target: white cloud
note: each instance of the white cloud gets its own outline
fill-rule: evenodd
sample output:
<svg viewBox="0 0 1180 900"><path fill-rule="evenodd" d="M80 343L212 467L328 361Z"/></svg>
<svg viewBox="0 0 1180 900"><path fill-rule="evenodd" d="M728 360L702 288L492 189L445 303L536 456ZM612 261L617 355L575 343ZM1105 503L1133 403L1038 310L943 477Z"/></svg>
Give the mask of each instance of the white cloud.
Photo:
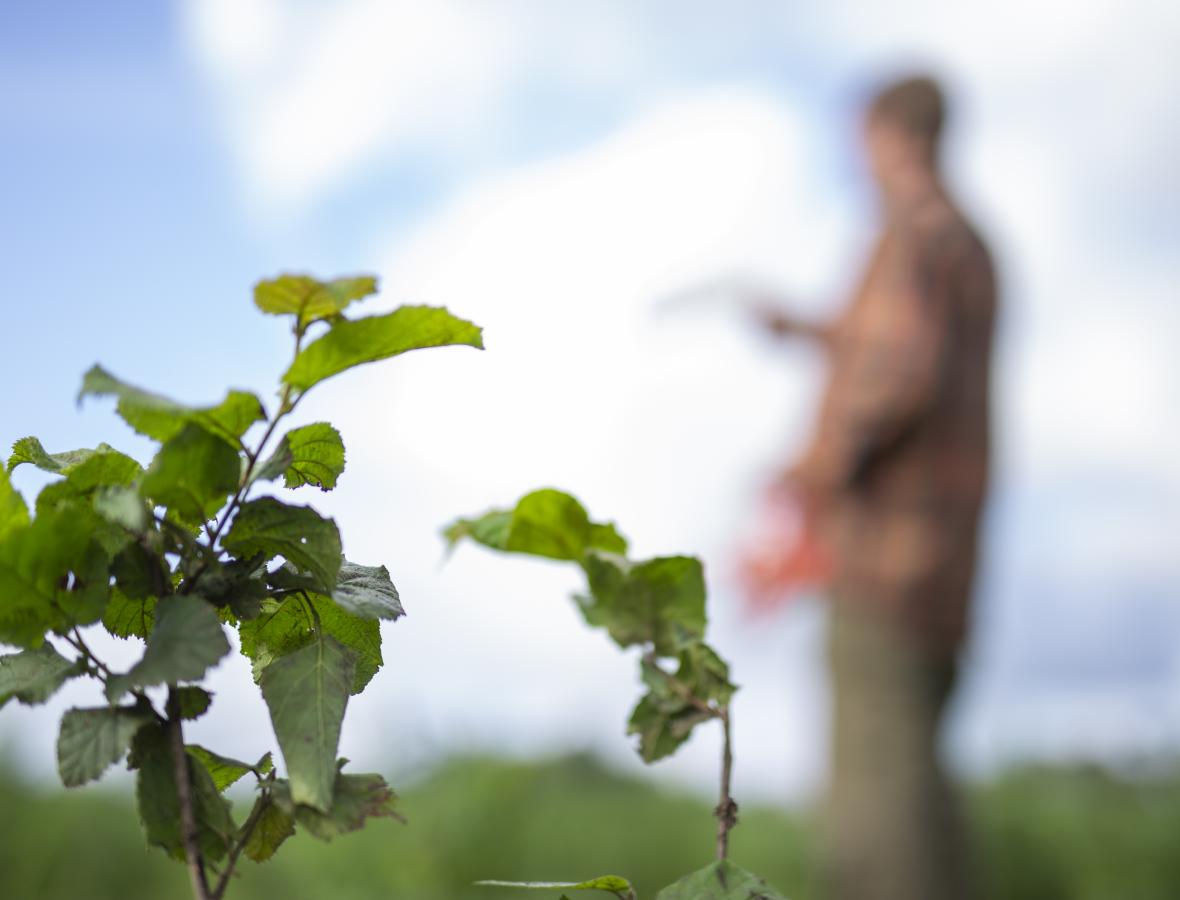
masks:
<svg viewBox="0 0 1180 900"><path fill-rule="evenodd" d="M1169 162L1180 149L1180 133L1167 128L1180 61L1171 51L1180 37L1180 15L1166 5L1098 0L1085 3L975 2L944 4L913 0L881 4L851 0L800 9L765 0L745 0L721 11L707 3L656 1L642 5L616 0L587 4L556 4L542 0L504 0L495 4L456 0L341 0L330 5L281 0L187 0L184 32L226 118L228 143L256 209L291 215L376 166L410 152L482 163L494 161L505 133L539 126L529 107L544 93L551 102L628 111L674 93L706 72L770 81L751 61L779 56L787 63L818 59L849 81L882 66L935 65L966 100L967 118L989 136L1003 135L1022 152L1045 153L1075 180L1089 178L1092 196L1113 178L1131 182L1148 170L1178 186Z"/></svg>
<svg viewBox="0 0 1180 900"><path fill-rule="evenodd" d="M573 582L548 568L463 554L439 575L431 525L546 482L576 489L599 514L617 516L643 552L700 551L724 604L725 560L759 471L804 423L817 372L762 351L722 313L655 314L651 299L699 275L752 270L807 297L838 296L856 235L844 209L811 188L810 122L770 97L778 88L760 75L762 89L687 93L701 55L774 50L787 59L805 48L852 78L878 63L924 61L945 68L964 99L954 171L995 241L1008 288L999 400L1005 483L1014 490L1075 478L1076 492L1049 525L1024 529L1034 546L999 550L997 566L1036 557L1057 578L1074 559L1084 572L1128 571L1142 562L1167 575L1166 520L1151 504L1121 508L1117 520L1086 515L1093 479L1132 476L1167 497L1180 489L1180 428L1167 413L1180 392L1180 371L1167 339L1178 272L1173 248L1130 227L1146 211L1177 209L1173 86L1180 77L1180 15L1161 4L838 3L802 10L749 1L719 15L706 4L550 4L385 3L351 0L330 5L191 3L190 34L224 106L228 139L255 202L265 209L300 211L409 145L472 160L504 128L530 127L529 90L573 86L637 112L625 128L565 155L505 171L470 173L453 198L397 239L374 240L389 299L448 304L486 326L489 352L427 354L354 379L355 402L324 407L350 438L351 484L331 499L362 556L398 565L412 617L390 630L391 650L417 678L369 701L369 721L447 736L554 746L594 737L613 748L632 687L629 667L558 600ZM743 758L746 774L778 789L799 788L818 765L818 700L815 653L776 671L773 653L722 612L722 640L750 685L741 721L766 723L755 759ZM789 707L759 680L774 677L799 689ZM696 771L713 765L706 741L681 764ZM493 702L472 704L490 677L499 681ZM1007 723L1014 745L1036 716ZM1078 723L1080 744L1107 722ZM372 510L371 496L392 497L393 510ZM816 629L796 626L814 652ZM1069 743L1067 722L1053 740Z"/></svg>
<svg viewBox="0 0 1180 900"><path fill-rule="evenodd" d="M763 470L804 426L817 371L757 344L722 311L656 312L652 299L700 275L751 270L810 299L838 296L856 235L844 209L812 187L811 133L835 124L782 104L778 69L747 66L747 59L780 59L797 89L803 64L848 82L880 63L927 61L944 68L965 100L955 170L999 247L1009 292L999 402L1009 490L1050 487L1052 510L1033 510L995 557L1014 622L1034 621L1038 598L1023 566L1060 589L1135 575L1175 579L1175 497L1180 491L1180 369L1171 346L1179 269L1171 240L1180 202L1174 87L1180 77L1180 7L1169 3L1063 2L781 4L776 0L555 2L188 0L181 23L210 88L249 203L268 215L300 214L408 150L455 160L464 177L445 208L431 210L402 237L372 239L389 300L445 303L487 326L489 352L438 351L354 376L307 409L338 422L349 442L350 471L338 493L316 502L339 517L353 556L392 567L411 615L386 630L388 667L352 711L342 751L361 764L406 766L466 741L525 750L587 742L622 755L621 725L635 692L633 668L601 635L587 632L563 597L578 580L560 568L464 551L442 570L434 527L456 514L507 500L540 483L570 487L633 535L639 553L698 551L707 560L721 647L736 663L740 778L783 792L800 790L821 765L822 694L815 610L795 614L782 630L743 627L729 606L727 556ZM1177 710L1151 701L1131 715L1120 687L1019 703L1007 692L973 720L993 752L1038 743L1037 728L1056 709L1045 746L1094 748L1112 733L1134 747L1151 723L1175 745ZM493 172L485 164L506 131L527 130L564 102L606 105L628 125L559 157ZM213 676L222 714L199 723L195 737L243 757L271 742L257 694L240 690L246 666L235 657ZM69 692L50 707L19 711L50 760L54 725ZM709 736L660 772L712 773L715 749ZM1109 642L1119 642L1120 596L1078 598L1109 616ZM1071 622L1059 615L1030 644L1069 644ZM700 83L721 77L759 87L702 93ZM1004 667L1006 649L986 642L987 665ZM1098 481L1122 499L1099 498Z"/></svg>
<svg viewBox="0 0 1180 900"><path fill-rule="evenodd" d="M473 137L489 124L487 115L499 100L506 76L518 60L513 32L484 6L448 0L427 3L356 0L335 4L246 3L194 0L187 6L188 34L199 60L207 67L228 121L228 136L247 185L264 212L289 212L335 187L380 155L424 144L435 152Z"/></svg>
<svg viewBox="0 0 1180 900"><path fill-rule="evenodd" d="M363 442L414 455L415 504L444 518L456 510L501 501L538 482L574 487L599 511L618 516L646 553L693 550L709 563L716 604L730 601L725 565L749 502L752 477L804 422L816 372L760 352L723 316L654 316L651 298L693 276L746 269L810 291L832 290L854 229L807 185L809 166L802 126L789 110L756 95L731 93L688 99L652 114L595 148L480 184L457 199L386 256L387 296L446 303L488 326L487 357L422 362L418 375L373 374L364 394L386 397L399 425L372 422ZM1020 483L1081 477L1073 519L1048 518L1024 555L1041 556L1042 572L1055 579L1084 557L1084 571L1126 571L1144 563L1153 577L1174 577L1158 506L1130 505L1112 519L1104 506L1088 511L1085 479L1130 467L1162 490L1180 489L1173 455L1180 431L1162 412L1177 370L1154 319L1142 317L1169 271L1134 278L1142 293L1117 306L1110 301L1128 269L1114 252L1103 262L1079 262L1065 198L1076 185L1028 155L1020 172L1002 166L982 174L974 190L989 197L995 226L1026 251L1014 264L1015 339L1008 343L1000 386L1001 437ZM745 743L761 748L743 759L744 777L777 791L800 792L821 767L823 701L814 628L806 652L776 671L773 661L782 648L762 645L722 607L720 639L736 655L738 678L754 686L744 699ZM609 694L594 675L611 662L574 638L579 622L552 620L572 672L547 701L530 692L549 717L536 729L609 736L632 690L624 680ZM999 730L988 738L997 754L1035 745L1023 706L1006 718L993 696L980 715ZM706 738L666 770L711 773L713 748ZM532 616L523 606L478 631L510 642ZM1077 725L1075 747L1092 749L1106 723ZM437 391L463 400L465 414L446 418ZM562 714L561 697L589 714L572 723ZM796 689L789 704L763 681ZM1069 628L1055 623L1054 634L1068 640ZM488 657L488 671L503 671L503 663ZM1063 724L1053 746L1069 743ZM472 580L470 602L482 602ZM394 435L409 426L413 441Z"/></svg>
<svg viewBox="0 0 1180 900"><path fill-rule="evenodd" d="M815 375L774 352L758 352L735 314L705 310L656 311L657 298L699 275L751 270L818 284L842 223L819 210L800 161L806 150L793 112L763 95L720 91L669 105L582 152L492 180L441 210L407 240L392 240L384 250L385 302L422 301L445 304L485 326L488 352L433 351L353 375L350 395L326 394L319 401L350 441L350 477L327 502L338 512L356 558L390 562L411 615L389 631L399 670L415 674L395 696L381 695L401 733L427 722L447 739L536 748L592 743L624 761L630 758L621 731L636 690L634 663L582 624L565 596L578 585L574 573L528 561L495 559L465 548L439 573L441 545L433 529L455 515L514 500L527 489L552 483L581 495L596 515L616 517L641 554L701 551L709 568L722 646L735 652L737 677L752 684L765 672L762 689L748 690L739 709L738 740L744 742L744 778L781 792L800 791L819 765L819 743L796 739L819 725L814 691L803 690L785 707L776 684L813 685L815 658L803 652L784 666L773 656L748 654L750 635L724 605L730 552L746 501L736 490L787 440L789 423ZM717 760L707 737L663 774L712 773ZM391 497L392 510L373 507L372 496ZM473 702L490 679L496 694Z"/></svg>
<svg viewBox="0 0 1180 900"><path fill-rule="evenodd" d="M231 82L257 77L276 64L282 48L288 38L282 0L257 0L244 4L236 0L196 0L183 7L188 35L212 74Z"/></svg>

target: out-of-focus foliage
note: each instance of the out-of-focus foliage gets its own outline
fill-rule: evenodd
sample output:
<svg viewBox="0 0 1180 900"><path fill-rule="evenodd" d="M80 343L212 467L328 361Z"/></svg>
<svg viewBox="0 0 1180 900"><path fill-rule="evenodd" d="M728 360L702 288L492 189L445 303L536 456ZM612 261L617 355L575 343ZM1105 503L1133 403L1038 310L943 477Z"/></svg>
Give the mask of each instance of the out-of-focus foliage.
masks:
<svg viewBox="0 0 1180 900"><path fill-rule="evenodd" d="M603 628L620 647L641 647L640 675L647 690L632 712L626 732L639 736L638 752L648 764L674 754L700 723L717 719L723 726L718 806L712 811L718 822L716 864L694 872L663 888L656 900L781 900L764 879L730 863L728 833L738 822L738 806L731 794L733 763L729 703L738 687L729 680L729 665L706 642L706 589L702 564L697 557L675 556L636 561L626 557L628 543L612 523L594 523L581 503L569 494L544 488L526 495L511 509L494 509L474 519L458 519L442 532L451 546L464 538L502 552L514 552L578 563L587 579L587 592L574 598L589 626ZM529 882L527 887L554 890L604 890L622 900L636 900L637 893L625 879L614 885L613 876L557 882ZM519 889L525 882L491 880L483 884ZM673 661L679 666L671 672L661 660Z"/></svg>
<svg viewBox="0 0 1180 900"><path fill-rule="evenodd" d="M973 807L979 856L986 864L989 896L1003 900L1091 900L1116 897L1156 900L1180 895L1180 774L1141 780L1119 779L1097 768L1045 769L1016 772L973 795Z"/></svg>
<svg viewBox="0 0 1180 900"><path fill-rule="evenodd" d="M696 557L674 556L637 561L626 558L628 544L612 522L593 523L583 505L571 495L549 488L525 494L512 509L493 509L477 517L457 519L442 532L451 548L465 538L495 550L577 563L586 575L587 592L574 598L588 625L603 628L620 647L640 646L645 653L640 661L640 678L648 690L635 707L628 724L628 734L639 735L638 750L645 762L654 762L674 754L701 722L728 717L728 705L737 687L729 681L729 665L704 641L706 628L706 592L702 564ZM679 666L674 672L663 667L661 659Z"/></svg>
<svg viewBox="0 0 1180 900"><path fill-rule="evenodd" d="M277 897L373 900L403 897L426 900L536 900L537 893L473 887L473 881L490 876L544 879L580 873L588 877L607 871L625 872L641 897L650 897L699 863L711 850L712 835L700 826L711 802L610 773L585 756L534 764L473 760L451 762L403 793L398 803L413 827L381 820L344 841L325 844L298 834L268 867L245 862L233 896L247 900ZM1180 775L1133 783L1093 770L1029 770L969 791L978 860L988 900L1172 900L1180 891ZM88 884L87 900L144 900L185 895L184 871L147 849L130 810L132 797L109 786L69 793L54 786L35 788L0 770L0 895L17 900L76 900L78 884ZM790 900L811 900L819 895L814 876L814 833L805 813L786 814L747 803L741 828L734 832L732 855L736 864L764 875ZM239 817L253 799L249 789L229 792Z"/></svg>

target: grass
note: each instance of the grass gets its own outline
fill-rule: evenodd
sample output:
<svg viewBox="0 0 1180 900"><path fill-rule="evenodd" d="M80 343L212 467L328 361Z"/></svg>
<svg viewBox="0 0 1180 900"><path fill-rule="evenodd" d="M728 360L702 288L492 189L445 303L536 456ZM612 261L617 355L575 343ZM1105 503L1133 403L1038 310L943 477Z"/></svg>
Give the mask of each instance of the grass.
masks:
<svg viewBox="0 0 1180 900"><path fill-rule="evenodd" d="M708 804L693 796L659 790L648 783L614 774L587 756L522 764L492 759L458 759L447 763L401 798L410 826L386 820L329 844L298 836L283 847L274 862L260 867L247 862L230 898L331 898L335 900L468 900L515 900L515 893L471 886L476 879L580 879L611 872L631 878L642 898L651 898L661 886L711 860L713 835ZM1095 770L1025 770L971 791L971 806L979 859L987 881L986 896L995 900L1098 900L1165 900L1180 896L1180 777L1132 783ZM184 868L144 846L128 794L99 787L72 791L36 787L0 770L0 896L10 900L131 900L187 897ZM733 858L794 898L814 898L814 835L805 815L766 808L747 808L733 837Z"/></svg>

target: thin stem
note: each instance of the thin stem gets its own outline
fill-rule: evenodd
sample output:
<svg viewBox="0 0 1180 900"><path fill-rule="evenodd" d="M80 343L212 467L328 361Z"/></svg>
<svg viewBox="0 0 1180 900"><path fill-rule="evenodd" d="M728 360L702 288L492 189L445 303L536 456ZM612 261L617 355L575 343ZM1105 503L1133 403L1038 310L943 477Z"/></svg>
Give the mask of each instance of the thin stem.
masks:
<svg viewBox="0 0 1180 900"><path fill-rule="evenodd" d="M72 630L72 635L63 633L62 637L81 654L86 661L96 669L95 676L105 683L113 673L103 662L96 657L86 644L76 626Z"/></svg>
<svg viewBox="0 0 1180 900"><path fill-rule="evenodd" d="M729 847L729 832L737 823L738 806L730 794L733 759L731 733L730 711L728 706L721 710L720 718L723 737L720 794L720 801L714 812L718 820L717 849L717 860L723 862L727 860Z"/></svg>
<svg viewBox="0 0 1180 900"><path fill-rule="evenodd" d="M185 749L178 698L174 686L170 685L169 697L167 703L167 719L180 812L182 842L194 897L198 900L213 900L208 884L195 815L187 754Z"/></svg>
<svg viewBox="0 0 1180 900"><path fill-rule="evenodd" d="M215 555L217 543L228 522L244 500L251 485L251 477L264 450L281 420L294 410L302 396L292 398L292 389L290 385L283 385L278 410L270 421L259 443L254 451L244 448L247 462L238 487L230 501L215 524L213 531L209 533L207 544L210 554L206 557L193 575L186 579L180 593L189 594L209 565L209 556ZM303 330L297 327L295 333L294 359L299 355L304 335Z"/></svg>
<svg viewBox="0 0 1180 900"><path fill-rule="evenodd" d="M226 891L236 863L263 815L271 803L269 792L263 792L262 801L256 805L243 825L237 840L229 851L224 868L212 893L212 900L221 900Z"/></svg>
<svg viewBox="0 0 1180 900"><path fill-rule="evenodd" d="M731 785L733 760L730 707L719 707L695 695L690 687L660 666L654 650L649 650L644 656L644 660L652 669L660 674L665 681L684 701L722 722L722 758L720 778L720 800L713 813L718 821L717 846L717 859L724 862L728 857L729 832L737 823L738 806L731 796Z"/></svg>
<svg viewBox="0 0 1180 900"><path fill-rule="evenodd" d="M250 487L250 480L258 460L282 418L294 408L294 404L288 406L291 388L285 385L280 400L280 408L269 424L254 452L246 451L247 463L237 490L218 521L208 541L209 549L215 548L217 541L233 513L243 500Z"/></svg>
<svg viewBox="0 0 1180 900"><path fill-rule="evenodd" d="M83 639L76 625L72 630L73 634L62 634L61 637L81 654L81 658L94 668L89 674L97 678L105 685L109 679L115 675L110 668L95 656ZM145 709L150 709L153 715L161 722L165 721L154 708L142 689L134 688L129 691L141 704Z"/></svg>

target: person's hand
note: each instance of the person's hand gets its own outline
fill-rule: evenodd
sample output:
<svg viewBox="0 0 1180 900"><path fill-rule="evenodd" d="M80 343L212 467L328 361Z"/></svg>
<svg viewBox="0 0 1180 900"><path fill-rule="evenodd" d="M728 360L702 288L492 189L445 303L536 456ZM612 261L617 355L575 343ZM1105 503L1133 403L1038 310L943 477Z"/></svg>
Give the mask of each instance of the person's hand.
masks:
<svg viewBox="0 0 1180 900"><path fill-rule="evenodd" d="M745 544L739 556L738 573L748 610L756 614L770 611L809 589L825 586L833 576L831 556L821 536L820 520L821 510L816 498L780 478L769 485L759 518L758 530Z"/></svg>
<svg viewBox="0 0 1180 900"><path fill-rule="evenodd" d="M751 317L768 332L777 338L796 338L814 341L826 346L830 345L834 339L835 332L829 323L801 317L787 310L780 297L764 292L750 291L743 295L745 308Z"/></svg>
<svg viewBox="0 0 1180 900"><path fill-rule="evenodd" d="M767 331L778 337L785 337L801 333L803 329L798 319L788 313L777 303L764 296L754 295L747 301L747 307L753 319Z"/></svg>

